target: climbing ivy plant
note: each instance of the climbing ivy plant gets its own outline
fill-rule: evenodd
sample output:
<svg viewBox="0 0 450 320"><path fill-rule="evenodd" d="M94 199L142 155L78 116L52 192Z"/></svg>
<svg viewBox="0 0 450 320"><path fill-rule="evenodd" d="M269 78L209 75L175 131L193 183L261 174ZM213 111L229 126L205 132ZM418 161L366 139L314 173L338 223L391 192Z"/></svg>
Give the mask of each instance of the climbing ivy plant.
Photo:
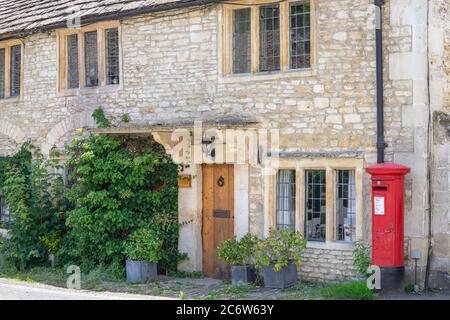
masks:
<svg viewBox="0 0 450 320"><path fill-rule="evenodd" d="M75 138L67 150L72 156L66 164L70 172L68 196L74 207L67 215L66 223L69 229L68 240L69 247L65 247L65 253L80 262L85 271L100 265L112 266L118 272L123 272L123 265L125 258L125 244L130 234L142 227L150 225L155 229L153 233L158 235L163 241L160 267L167 270L176 270L177 263L183 256L177 251L178 231L177 209L178 189L177 182L178 168L166 154L164 148L149 138L139 138L127 136L114 137L102 135ZM97 110L94 116L106 126L109 122L102 112Z"/></svg>

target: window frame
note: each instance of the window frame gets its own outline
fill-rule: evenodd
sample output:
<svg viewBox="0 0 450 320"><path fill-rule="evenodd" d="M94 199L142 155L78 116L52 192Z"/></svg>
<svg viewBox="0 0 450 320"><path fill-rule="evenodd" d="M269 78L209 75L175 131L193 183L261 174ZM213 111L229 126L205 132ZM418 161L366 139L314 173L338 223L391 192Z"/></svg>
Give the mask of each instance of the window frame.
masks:
<svg viewBox="0 0 450 320"><path fill-rule="evenodd" d="M276 184L277 174L279 170L295 170L296 178L296 200L295 229L305 235L306 221L306 172L309 170L326 170L325 180L326 186L326 232L325 241L308 241L308 245L323 247L344 246L353 246L355 241L362 239L363 205L363 184L362 184L364 168L362 159L345 158L327 159L304 159L287 158L283 159L273 160L276 168L272 174L267 176L265 192L268 202L265 211L266 220L264 233L268 235L269 230L276 227ZM337 175L339 170L355 170L356 219L355 223L356 235L353 242L337 240L337 221L336 217L337 211L337 203L336 199L337 191Z"/></svg>
<svg viewBox="0 0 450 320"><path fill-rule="evenodd" d="M276 74L290 72L301 73L306 71L310 73L315 69L316 57L316 31L317 27L316 18L316 0L288 0L277 3L272 0L237 0L231 4L222 4L222 14L220 15L219 22L221 26L221 37L219 51L219 67L222 75L226 75L235 77L253 75ZM259 71L260 62L259 59L259 7L276 3L280 8L280 70L268 71ZM311 6L310 17L311 28L310 33L310 67L306 68L290 69L290 42L289 38L290 28L289 20L290 16L290 4L300 2L309 2ZM233 10L245 8L251 8L251 62L250 73L233 73L233 49L232 45L233 39Z"/></svg>
<svg viewBox="0 0 450 320"><path fill-rule="evenodd" d="M0 98L0 102L9 99L21 99L23 96L24 59L24 41L17 39L12 39L14 40L0 41L0 49L5 49L5 66L4 75L5 87L4 98ZM20 73L20 94L12 96L11 93L11 48L15 46L20 46L21 50Z"/></svg>
<svg viewBox="0 0 450 320"><path fill-rule="evenodd" d="M76 94L81 91L96 91L108 88L122 88L123 81L122 54L122 46L121 42L122 34L121 25L119 21L106 21L89 25L79 28L63 29L57 30L58 54L58 91L63 94ZM106 55L106 30L115 28L118 28L119 46L119 84L107 84ZM97 50L98 72L98 86L86 87L85 55L85 33L93 31L97 31ZM79 88L68 88L68 58L67 37L75 34L78 36L78 48Z"/></svg>

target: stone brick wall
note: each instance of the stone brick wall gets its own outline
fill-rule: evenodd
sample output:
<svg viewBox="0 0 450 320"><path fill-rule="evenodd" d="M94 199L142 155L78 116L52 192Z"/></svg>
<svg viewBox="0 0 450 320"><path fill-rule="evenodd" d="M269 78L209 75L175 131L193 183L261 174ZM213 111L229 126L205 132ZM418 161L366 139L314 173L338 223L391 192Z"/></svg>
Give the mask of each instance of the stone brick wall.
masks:
<svg viewBox="0 0 450 320"><path fill-rule="evenodd" d="M302 265L299 271L300 278L305 281L318 282L335 282L339 281L359 278L357 271L353 265L352 250L332 249L326 249L308 248L303 255Z"/></svg>

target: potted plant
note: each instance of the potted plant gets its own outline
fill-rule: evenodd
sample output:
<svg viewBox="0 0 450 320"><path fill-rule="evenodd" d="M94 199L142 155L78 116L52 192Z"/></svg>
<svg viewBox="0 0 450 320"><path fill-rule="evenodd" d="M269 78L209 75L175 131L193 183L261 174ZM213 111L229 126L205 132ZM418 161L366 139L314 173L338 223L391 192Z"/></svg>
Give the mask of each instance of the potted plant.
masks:
<svg viewBox="0 0 450 320"><path fill-rule="evenodd" d="M247 284L255 281L255 269L251 262L255 245L257 241L256 237L250 234L246 234L239 242L236 238L230 239L223 242L218 249L218 256L224 260L227 264L231 265L232 284L234 285Z"/></svg>
<svg viewBox="0 0 450 320"><path fill-rule="evenodd" d="M259 241L256 246L255 255L257 269L262 269L262 273L264 281L264 286L270 288L286 288L291 286L297 282L298 278L297 269L301 264L301 255L306 247L306 241L301 233L290 229L272 229L267 239Z"/></svg>
<svg viewBox="0 0 450 320"><path fill-rule="evenodd" d="M148 227L139 229L130 235L125 246L126 257L127 255L126 268L127 282L132 283L146 283L157 278L157 263L161 257L161 249L163 242L152 229Z"/></svg>

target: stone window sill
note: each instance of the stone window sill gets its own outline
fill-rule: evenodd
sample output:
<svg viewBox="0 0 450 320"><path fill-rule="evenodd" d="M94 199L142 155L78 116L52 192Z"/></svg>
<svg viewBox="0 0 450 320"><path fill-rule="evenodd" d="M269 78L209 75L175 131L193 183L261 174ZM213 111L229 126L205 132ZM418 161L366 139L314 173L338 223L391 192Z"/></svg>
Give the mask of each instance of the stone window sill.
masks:
<svg viewBox="0 0 450 320"><path fill-rule="evenodd" d="M89 87L74 89L66 89L62 91L59 92L59 96L66 97L70 96L89 95L95 95L101 93L115 92L119 91L123 88L122 85L106 85L108 86Z"/></svg>
<svg viewBox="0 0 450 320"><path fill-rule="evenodd" d="M278 80L294 78L311 77L316 76L318 72L314 69L300 69L298 70L291 70L271 72L265 72L241 74L234 74L224 75L219 77L219 83L233 83L252 82L259 81Z"/></svg>
<svg viewBox="0 0 450 320"><path fill-rule="evenodd" d="M0 104L3 103L16 103L20 101L21 100L21 96L15 96L13 97L9 97L0 99Z"/></svg>
<svg viewBox="0 0 450 320"><path fill-rule="evenodd" d="M307 246L307 248L316 249L338 250L345 250L352 251L354 248L354 243L348 242L334 242L330 241L322 242L308 241Z"/></svg>

